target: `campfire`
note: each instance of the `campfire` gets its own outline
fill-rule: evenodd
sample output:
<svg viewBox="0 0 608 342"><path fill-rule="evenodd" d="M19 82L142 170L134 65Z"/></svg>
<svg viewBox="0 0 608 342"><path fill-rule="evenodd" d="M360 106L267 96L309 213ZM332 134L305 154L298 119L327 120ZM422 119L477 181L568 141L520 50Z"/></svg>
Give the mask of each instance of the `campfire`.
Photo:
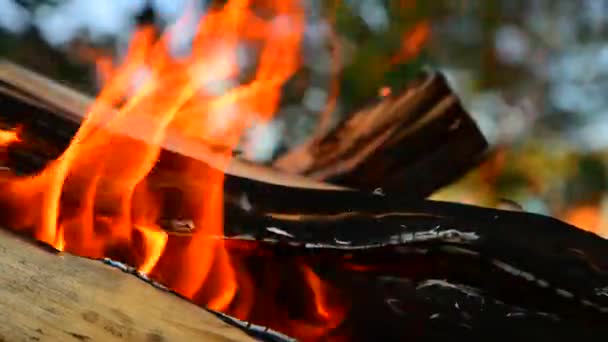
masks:
<svg viewBox="0 0 608 342"><path fill-rule="evenodd" d="M308 143L281 156L271 168L235 158L233 152L252 123L271 120L278 110L284 85L298 71L305 13L299 1L266 1L254 5L244 0L232 0L211 9L200 22L189 57L173 57L166 45L171 36L146 25L139 28L123 61L111 65L102 59L104 86L93 102L26 71L5 63L1 89L3 166L0 199L3 226L30 235L64 253L119 262L199 305L233 318L266 327L300 340L396 339L443 336L441 332L481 335L483 322L514 337L528 328L557 332L563 337L601 335L608 310L607 243L599 237L553 219L515 211L505 211L424 200L429 194L455 180L486 156L487 143L440 73L425 72L406 89L383 89L377 102L357 111L336 128L320 130ZM405 59L420 44L429 27L419 25L398 56ZM245 68L239 64L238 50L243 45L256 47L256 63Z"/></svg>
<svg viewBox="0 0 608 342"><path fill-rule="evenodd" d="M34 176L16 177L9 174L2 180L6 195L2 200L15 210L7 225L20 230L30 230L36 238L60 250L94 258L113 257L136 266L140 272L152 275L177 292L212 309L222 311L242 319L248 319L257 295L250 278L238 259L230 256L223 240L223 195L224 173L235 147L245 128L255 120L269 120L276 111L281 86L298 68L300 43L303 27L303 10L297 1L272 2L265 9L271 17L268 21L255 14L247 1L230 1L223 7L213 10L201 21L190 58L178 59L171 57L166 47L166 35L158 38L153 27L142 27L136 34L124 62L103 76L108 80L70 144L60 156ZM327 287L305 263L296 265L296 272L305 284L311 305L301 317L309 323L285 320L285 330L300 336L321 336L341 322L343 306L333 308L326 300ZM166 184L150 182L153 169L159 162L162 146L169 134L190 138L204 145L210 158L209 166L197 160L174 156L170 158L171 175L165 177ZM173 205L179 208L171 217L192 222L191 233L186 241L169 241L169 235L158 222ZM241 75L237 60L237 44L259 44L259 60L255 71L248 75ZM212 86L245 77L250 78L247 82L214 95ZM179 190L179 196L173 196L166 188ZM5 144L12 141L10 132L6 132ZM147 73L143 79L137 77L143 72Z"/></svg>

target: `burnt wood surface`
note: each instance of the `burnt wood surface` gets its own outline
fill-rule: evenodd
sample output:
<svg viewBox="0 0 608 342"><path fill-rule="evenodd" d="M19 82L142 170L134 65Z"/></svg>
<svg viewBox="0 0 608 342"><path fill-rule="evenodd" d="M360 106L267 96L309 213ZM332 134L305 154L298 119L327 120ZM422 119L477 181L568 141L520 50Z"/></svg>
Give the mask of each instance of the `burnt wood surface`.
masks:
<svg viewBox="0 0 608 342"><path fill-rule="evenodd" d="M603 339L607 331L608 308L607 241L551 218L519 212L509 212L434 201L410 202L393 197L351 192L311 190L287 188L278 189L254 182L247 188L242 182L226 201L225 226L226 243L230 256L243 266L241 270L251 276L259 294L266 294L249 318L253 324L273 328L289 335L291 331L282 330L276 316L266 314L272 308L286 314L311 304L301 274L294 272L301 263L309 265L327 282L340 291L334 297L344 301L349 309L345 321L326 338L343 337L355 341L383 340L398 341L405 339L423 341L457 336L493 338L497 336L525 339L543 337L563 342L576 337L591 341ZM171 236L167 249L180 248L190 237L182 232ZM153 272L150 276L162 282L166 275ZM131 263L127 254L121 261ZM159 267L168 261L161 258Z"/></svg>
<svg viewBox="0 0 608 342"><path fill-rule="evenodd" d="M377 103L354 113L332 130L281 156L275 161L274 166L287 172L306 175L315 179L358 189L371 191L380 187L384 193L395 193L412 198L423 198L460 177L478 163L486 155L487 143L476 124L464 109L442 74L430 71L411 83L404 91L384 98Z"/></svg>
<svg viewBox="0 0 608 342"><path fill-rule="evenodd" d="M384 196L361 193L278 188L252 182L249 187L238 183L238 190L227 184L227 192L233 196L227 200L225 220L226 234L241 243L251 238L252 244L276 258L267 257L256 262L278 270L288 263L289 258L305 258L322 275L353 300L345 329L364 340L371 340L376 333L388 340L402 340L416 334L422 341L434 337L466 336L492 338L499 336L528 339L534 336L566 341L579 336L593 341L605 336L608 315L608 241L552 218L523 212L506 211L432 201L408 201L395 196ZM374 327L363 323L371 312L381 323ZM252 204L243 208L243 202Z"/></svg>

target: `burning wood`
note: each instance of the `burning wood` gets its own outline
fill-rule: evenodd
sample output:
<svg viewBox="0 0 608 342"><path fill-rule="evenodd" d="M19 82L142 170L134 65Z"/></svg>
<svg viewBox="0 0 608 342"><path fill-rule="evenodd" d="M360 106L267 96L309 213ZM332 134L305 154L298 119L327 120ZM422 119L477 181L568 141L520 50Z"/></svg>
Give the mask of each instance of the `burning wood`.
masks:
<svg viewBox="0 0 608 342"><path fill-rule="evenodd" d="M433 73L414 82L408 89L394 98L388 97L376 105L356 113L333 130L303 146L283 156L273 164L278 168L290 173L304 174L316 179L359 189L372 191L379 187L386 193L395 193L412 198L424 198L459 177L477 163L484 155L488 145L476 125L462 107L442 75Z"/></svg>
<svg viewBox="0 0 608 342"><path fill-rule="evenodd" d="M604 336L608 310L607 241L553 219L515 211L501 211L421 199L474 164L487 145L440 75L430 74L404 92L356 114L326 136L284 158L296 160L293 171L313 175L317 181L232 159L232 151L243 129L254 116L267 120L277 106L281 85L297 68L302 12L297 1L263 2L270 17L281 18L282 31L276 32L276 22L253 14L246 1L232 1L213 9L199 28L192 58L173 60L151 29L143 28L136 36L124 65L109 72L107 85L94 102L13 66L5 65L0 101L6 123L21 124L20 140L6 146L8 168L1 176L0 208L4 225L30 234L60 250L94 258L109 258L126 263L198 304L306 340L402 340L409 338L500 335L529 338L531 330L553 333L558 340ZM235 44L242 40L262 46L258 66L249 82L217 95L204 87L210 82L236 77ZM131 83L144 66L151 76L134 89ZM382 166L381 178L371 178L372 165ZM370 194L369 189L385 187L389 195ZM388 156L395 153L406 155L395 165ZM320 182L328 179L341 183L342 187ZM329 160L340 164L331 168Z"/></svg>
<svg viewBox="0 0 608 342"><path fill-rule="evenodd" d="M251 291L247 284L255 284L255 302L265 304L246 315L230 310L226 312L301 338L315 331L310 324L329 317L345 317L327 336L359 336L363 339L380 336L382 331L387 332L386 339L412 337L412 331L419 331L421 339L431 333L447 337L451 335L481 333L488 321L503 333L515 337L528 336L529 329L550 330L561 337L572 337L583 328L598 337L603 333L601 323L588 328L587 324L605 319L607 303L601 290L608 285L604 270L608 260L605 241L555 220L519 212L507 212L446 203L412 201L399 198L348 191L319 190L261 182L254 175L250 178L228 174L224 190L224 233L227 238L224 245L231 260L238 261L239 291ZM196 230L196 223L182 212L189 205L177 196L181 191L196 186L196 182L176 183L176 171L171 166L184 157L166 150L146 183L169 198L163 212L164 228L180 226L179 232L169 234L166 246L154 269L142 260L136 246L122 247L108 255L139 267L166 284L171 284L176 256ZM75 131L74 123L52 113L30 105L25 112L22 100L5 96L0 98L8 108L20 108L16 113L32 113L18 118L23 123L50 123L60 131ZM8 147L13 169L26 165L38 169L60 154L45 154L48 150L22 142ZM309 292L319 283L311 268L318 271L325 284L324 294L340 305L318 304L315 315L294 325L282 321L295 307L310 313L308 308L316 297ZM45 146L65 146L70 138L38 126L38 136L44 136ZM378 325L356 324L368 317L371 307L382 320ZM286 302L272 293L291 293L295 299ZM192 298L196 303L207 304L208 298L203 295ZM31 130L23 129L23 136L31 136ZM348 308L345 316L340 315L342 308ZM135 236L146 232L134 229ZM497 313L488 319L487 311ZM418 330L423 321L426 328Z"/></svg>

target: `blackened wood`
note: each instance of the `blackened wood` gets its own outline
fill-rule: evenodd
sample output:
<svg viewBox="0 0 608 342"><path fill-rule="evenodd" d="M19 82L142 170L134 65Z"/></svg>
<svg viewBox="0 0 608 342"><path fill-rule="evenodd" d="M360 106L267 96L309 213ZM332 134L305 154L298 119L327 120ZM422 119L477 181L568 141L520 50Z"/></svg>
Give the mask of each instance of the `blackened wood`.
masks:
<svg viewBox="0 0 608 342"><path fill-rule="evenodd" d="M604 334L604 324L608 319L608 241L552 218L523 212L505 211L431 201L409 201L390 196L377 196L360 193L269 188L255 183L247 190L241 182L239 192L229 186L227 190L234 198L227 205L226 234L232 234L241 242L249 238L275 245L283 263L288 255L307 255L325 277L332 278L341 290L349 287L357 276L373 275L377 286L380 279L407 279L416 285L430 279L442 279L477 288L488 301L494 300L507 306L502 309L512 313L501 318L485 316L487 326L517 329L512 331L498 329L510 336L525 336L527 329L533 326L537 334L564 340L579 330ZM470 336L483 332L484 315L479 312L478 321L472 320L466 323L465 315L455 322L477 325ZM349 269L353 270L341 280L336 274ZM443 310L437 308L428 312L429 318L434 313L444 314ZM241 209L242 198L252 205ZM555 331L545 331L543 327L555 326ZM395 297L385 294L381 302ZM551 324L553 315L560 326ZM354 294L350 298L359 298L363 295Z"/></svg>
<svg viewBox="0 0 608 342"><path fill-rule="evenodd" d="M386 340L401 340L414 331L421 341L440 336L482 336L489 338L493 333L513 337L542 336L564 341L583 331L592 341L606 333L608 298L604 292L608 287L608 241L549 217L514 211L505 211L431 201L410 201L390 196L371 195L357 192L327 191L288 188L232 178L226 188L225 225L226 244L233 258L246 261L248 271L256 280L256 287L260 292L299 293L302 282L297 276L288 276L280 282L280 275L289 275L303 259L346 298L351 299L347 320L337 333L370 338L376 333ZM422 286L438 280L458 285L455 290ZM253 323L273 327L273 320L264 320L263 313L253 314ZM299 294L279 301L290 307L300 307ZM372 312L378 323L361 324ZM171 237L174 241L189 238L182 232ZM470 286L477 295L467 296L466 291ZM425 328L415 329L422 322Z"/></svg>
<svg viewBox="0 0 608 342"><path fill-rule="evenodd" d="M451 244L473 250L482 259L492 262L497 261L496 267L504 266L500 262L504 262L519 270L529 272L536 280L544 280L551 284L550 289L557 287L571 292L580 300L586 299L602 307L601 311L608 312L608 250L608 241L592 233L583 231L556 219L530 213L498 210L445 202L427 201L408 201L398 197L373 195L353 192L317 191L261 185L245 182L227 184L228 204L227 227L228 231L245 225L238 222L240 217L247 223L257 214L263 222L256 225L248 225L243 232L252 234L254 226L260 226L257 238L269 238L301 244L310 248L330 248L344 251L396 244L405 244L429 241ZM274 233L265 227L274 227L289 234L284 236ZM247 198L247 211L236 209L243 204L243 198Z"/></svg>
<svg viewBox="0 0 608 342"><path fill-rule="evenodd" d="M520 339L550 338L556 341L572 341L575 337L591 341L601 341L606 329L602 324L587 325L579 321L569 320L549 312L540 311L529 306L518 306L495 297L482 286L473 286L443 279L430 277L430 271L425 276L419 269L441 266L441 262L433 263L432 259L447 262L453 267L464 267L465 260L454 262L458 255L410 256L404 260L401 252L401 268L410 270L407 275L378 270L372 271L340 271L340 264L327 267L328 260L321 261L327 266L320 268L332 272L323 279L340 288L340 296L349 298L349 313L345 321L336 329L331 331L323 340L371 341L375 340L390 341L433 341L452 338L478 338L493 339L497 336ZM268 330L261 326L241 321L221 313L216 314L232 324L238 325L263 341L281 342L290 341L289 337ZM274 256L252 258L251 264L263 265L268 274L289 274L294 265L291 257L282 255L280 261ZM302 285L301 280L293 277L283 281L275 275L272 280L274 292L288 294L277 300L285 305L293 305L295 294L294 287ZM259 277L262 272L251 266L247 271ZM508 281L514 279L500 279L488 274L488 281ZM524 290L518 292L516 296L530 296L534 294ZM259 281L255 285L263 287L269 282ZM274 303L265 302L266 309ZM139 277L150 282L149 277ZM266 292L272 289L261 288Z"/></svg>
<svg viewBox="0 0 608 342"><path fill-rule="evenodd" d="M464 109L442 74L435 72L429 72L414 82L403 92L384 98L377 104L355 113L334 129L304 145L280 157L274 164L278 168L287 172L306 175L315 179L358 189L372 191L380 187L384 193L396 193L412 198L423 198L460 177L478 163L484 156L487 148L487 142L474 122Z"/></svg>
<svg viewBox="0 0 608 342"><path fill-rule="evenodd" d="M277 320L305 304L307 297L299 294L305 281L291 274L302 263L310 265L332 287L340 289L339 298L349 299L346 320L330 335L364 341L378 335L388 341L399 341L408 336L418 341L451 336L489 338L496 335L517 337L534 336L564 341L580 334L589 340L598 340L607 333L604 290L606 286L606 241L553 219L517 212L507 212L430 201L411 202L353 192L282 189L265 186L249 186L239 192L228 189L230 195L226 203L225 225L226 245L232 258L244 264L240 271L250 273L259 294L277 293L290 295L270 296L278 303L263 301L254 307L251 323L278 329ZM276 304L282 304L286 314L275 318L263 314ZM169 245L188 238L187 234L171 235ZM151 276L163 280L163 274L158 274L159 266ZM243 197L252 205L243 205ZM369 322L370 314L377 319Z"/></svg>

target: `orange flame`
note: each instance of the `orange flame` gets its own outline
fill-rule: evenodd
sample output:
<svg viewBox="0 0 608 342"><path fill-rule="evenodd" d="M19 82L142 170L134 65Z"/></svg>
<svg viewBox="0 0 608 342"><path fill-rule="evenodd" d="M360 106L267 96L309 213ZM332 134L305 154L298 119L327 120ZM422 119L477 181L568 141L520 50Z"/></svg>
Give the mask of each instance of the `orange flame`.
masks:
<svg viewBox="0 0 608 342"><path fill-rule="evenodd" d="M71 143L62 155L36 176L26 178L13 176L3 180L2 202L9 205L17 215L11 218L10 226L23 230L32 229L36 238L62 250L91 257L105 257L126 246L137 258L139 271L153 274L168 250L169 236L157 223L162 212L163 198L149 183L147 177L156 165L169 132L200 140L220 149L220 165L214 164L215 169L196 161L183 158L176 163L180 170L176 183L189 184L183 190L184 206L191 216L196 227L190 240L171 256L171 275L166 281L170 287L188 298L204 297L207 307L225 311L230 308L245 320L253 300L253 286L243 276L225 248L223 238L223 173L244 130L253 119L269 120L276 111L283 83L300 67L299 51L304 25L304 11L298 0L251 2L247 0L229 0L224 6L214 8L200 21L190 57L172 58L167 47L168 34L157 38L154 27L142 27L134 36L124 63L117 67L104 58L98 65L105 84ZM304 276L313 292L317 316L326 323L316 327L313 335L301 331L302 335L319 337L339 324L344 315L325 304L327 286L308 268L304 268ZM255 72L244 75L238 63L237 49L245 43L259 47ZM219 83L229 85L222 90L211 89ZM270 17L257 15L260 5ZM250 80L237 86L236 78ZM14 139L14 135L7 134L1 139Z"/></svg>
<svg viewBox="0 0 608 342"><path fill-rule="evenodd" d="M332 305L327 301L331 297L330 290L312 270L307 265L302 265L301 270L310 287L314 297L315 315L325 324L321 325L314 325L302 323L298 324L293 324L292 329L297 336L302 340L312 341L321 338L327 331L336 328L341 322L344 316L343 307Z"/></svg>
<svg viewBox="0 0 608 342"><path fill-rule="evenodd" d="M417 56L426 44L430 35L430 23L427 21L422 21L414 26L412 29L403 36L400 51L392 57L391 62L393 64L403 63Z"/></svg>
<svg viewBox="0 0 608 342"><path fill-rule="evenodd" d="M18 130L0 130L0 146L6 146L11 144L12 143L20 141Z"/></svg>
<svg viewBox="0 0 608 342"><path fill-rule="evenodd" d="M607 232L605 229L606 227L606 223L603 219L601 209L598 205L580 205L567 210L563 215L563 219L567 222L583 230L595 233L599 235L605 236Z"/></svg>

